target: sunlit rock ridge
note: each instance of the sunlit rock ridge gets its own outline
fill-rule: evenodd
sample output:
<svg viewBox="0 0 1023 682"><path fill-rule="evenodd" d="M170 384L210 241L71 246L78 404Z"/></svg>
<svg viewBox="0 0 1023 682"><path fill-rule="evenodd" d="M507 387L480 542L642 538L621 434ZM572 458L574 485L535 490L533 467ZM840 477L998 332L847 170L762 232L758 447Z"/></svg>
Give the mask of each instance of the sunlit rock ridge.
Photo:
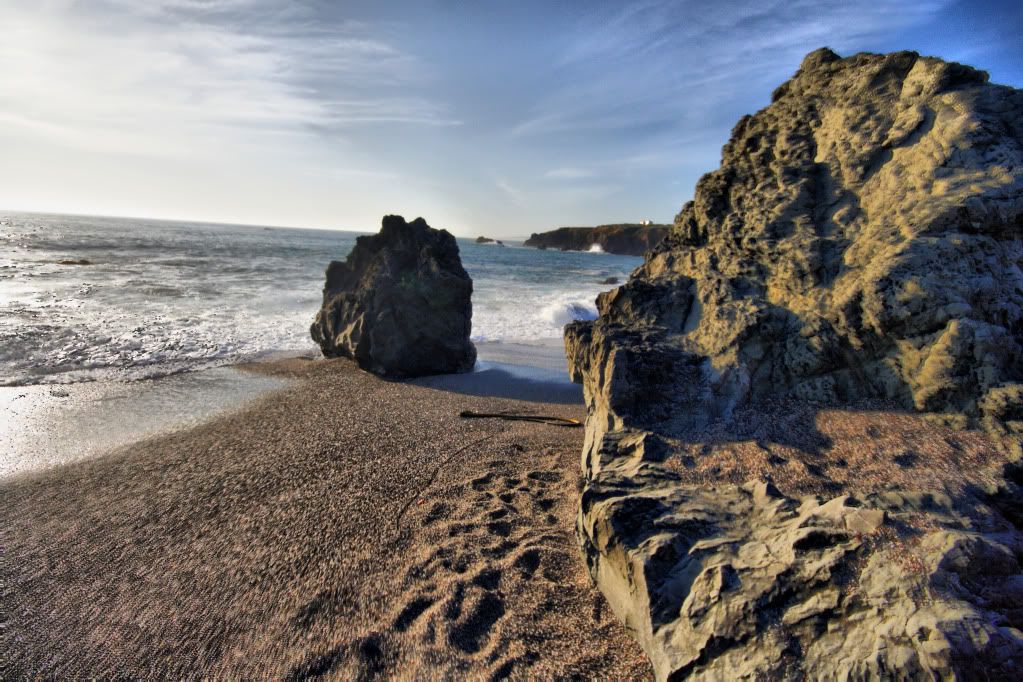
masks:
<svg viewBox="0 0 1023 682"><path fill-rule="evenodd" d="M588 410L579 534L593 577L650 655L659 678L718 679L796 673L816 679L866 679L898 671L909 678L1019 672L1023 663L1020 557L1018 466L1002 461L982 470L949 470L947 480L979 478L951 494L877 486L800 499L762 480L693 486L665 463L691 435L759 401L785 399L833 405L872 399L930 415L945 426L983 426L1009 446L1023 424L1023 91L989 83L986 72L909 52L841 57L825 48L807 55L796 75L775 91L770 106L737 122L718 169L703 176L666 237L624 286L599 296L599 319L566 327L566 348L573 378L583 384ZM866 538L907 525L909 517L927 519L913 571L874 552ZM990 597L999 591L1015 595L1008 606Z"/></svg>

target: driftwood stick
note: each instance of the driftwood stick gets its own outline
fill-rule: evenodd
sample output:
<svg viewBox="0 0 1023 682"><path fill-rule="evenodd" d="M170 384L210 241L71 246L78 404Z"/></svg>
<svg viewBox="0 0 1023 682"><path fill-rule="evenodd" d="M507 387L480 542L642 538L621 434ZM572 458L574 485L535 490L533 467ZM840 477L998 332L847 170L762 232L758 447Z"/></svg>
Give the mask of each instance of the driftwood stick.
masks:
<svg viewBox="0 0 1023 682"><path fill-rule="evenodd" d="M462 418L495 418L512 421L528 421L572 428L577 428L583 425L579 420L557 416L525 414L493 413L483 413L466 410L461 412L459 416Z"/></svg>

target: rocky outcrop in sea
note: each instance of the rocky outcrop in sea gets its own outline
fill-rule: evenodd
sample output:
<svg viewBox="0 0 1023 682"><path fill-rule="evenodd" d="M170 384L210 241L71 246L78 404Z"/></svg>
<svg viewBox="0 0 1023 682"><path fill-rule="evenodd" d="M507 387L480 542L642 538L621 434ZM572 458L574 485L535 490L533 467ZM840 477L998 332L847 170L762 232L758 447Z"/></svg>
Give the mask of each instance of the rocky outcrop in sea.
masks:
<svg viewBox="0 0 1023 682"><path fill-rule="evenodd" d="M1023 91L991 84L985 72L908 52L843 58L824 48L807 56L795 76L776 90L768 107L736 124L719 169L704 176L667 235L625 285L598 297L599 319L566 327L566 348L573 379L583 384L588 411L579 535L592 576L651 657L659 679L813 678L825 679L1017 677L1023 668L1022 504L1023 358ZM917 451L842 449L815 433L826 406L845 406L846 438L862 439L913 412L927 413L901 438L919 440ZM991 445L965 450L957 436L973 426L987 429ZM807 410L814 416L784 429L791 415Z"/></svg>
<svg viewBox="0 0 1023 682"><path fill-rule="evenodd" d="M470 371L475 364L476 350L470 340L472 280L462 266L455 238L448 231L432 229L421 217L408 224L401 215L383 217L381 231L375 235L359 237L353 250L344 262L332 261L327 268L322 306L311 327L311 335L326 357L351 357L364 369L382 376L407 377Z"/></svg>
<svg viewBox="0 0 1023 682"><path fill-rule="evenodd" d="M524 242L525 246L543 249L586 251L597 245L604 252L622 255L641 256L662 241L668 232L670 225L610 224L593 227L563 227L543 233L534 233Z"/></svg>

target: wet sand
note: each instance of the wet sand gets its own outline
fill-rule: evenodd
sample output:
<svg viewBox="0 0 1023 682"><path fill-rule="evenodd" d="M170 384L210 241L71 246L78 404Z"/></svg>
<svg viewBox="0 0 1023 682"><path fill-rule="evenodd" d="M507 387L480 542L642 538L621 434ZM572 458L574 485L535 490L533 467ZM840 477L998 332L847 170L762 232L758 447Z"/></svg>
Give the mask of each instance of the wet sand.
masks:
<svg viewBox="0 0 1023 682"><path fill-rule="evenodd" d="M282 386L285 381L227 367L131 382L101 381L79 383L0 387L0 479L88 458L142 439L197 425L210 418L238 408L259 395Z"/></svg>
<svg viewBox="0 0 1023 682"><path fill-rule="evenodd" d="M137 442L102 456L0 481L0 587L5 621L0 631L0 676L215 678L459 678L648 677L651 672L639 649L591 585L573 540L582 431L532 423L459 419L459 411L528 411L582 419L582 404L492 398L480 376L438 386L383 381L358 371L347 361L290 360L249 368L291 382L242 409L194 428ZM494 373L495 389L509 379Z"/></svg>

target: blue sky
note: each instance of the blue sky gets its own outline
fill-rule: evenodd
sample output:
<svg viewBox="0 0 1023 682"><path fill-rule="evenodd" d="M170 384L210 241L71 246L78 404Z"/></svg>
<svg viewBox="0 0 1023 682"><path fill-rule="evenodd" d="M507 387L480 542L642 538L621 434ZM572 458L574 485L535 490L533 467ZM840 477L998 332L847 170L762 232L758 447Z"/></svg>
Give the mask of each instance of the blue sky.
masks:
<svg viewBox="0 0 1023 682"><path fill-rule="evenodd" d="M460 235L522 236L551 227L649 219L669 223L703 173L718 166L721 147L738 117L767 105L772 90L796 70L804 53L827 44L841 54L909 49L985 68L994 81L1023 87L1023 3L934 0L779 1L515 2L272 2L268 0L5 0L0 6L0 104L0 208L370 230L386 212L423 217Z"/></svg>

